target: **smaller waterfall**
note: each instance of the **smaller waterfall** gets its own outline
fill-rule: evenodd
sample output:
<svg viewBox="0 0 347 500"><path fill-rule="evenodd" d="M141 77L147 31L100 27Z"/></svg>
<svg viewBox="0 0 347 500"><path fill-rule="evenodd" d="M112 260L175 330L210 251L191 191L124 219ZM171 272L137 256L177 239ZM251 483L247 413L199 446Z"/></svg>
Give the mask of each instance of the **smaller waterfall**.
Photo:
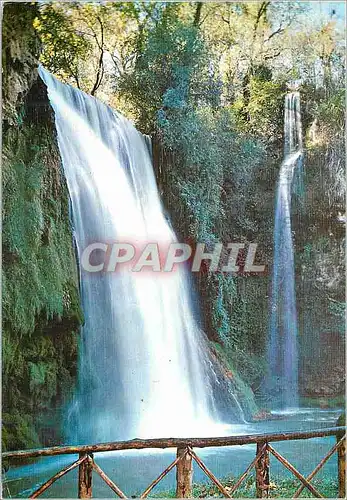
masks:
<svg viewBox="0 0 347 500"><path fill-rule="evenodd" d="M277 404L281 407L298 407L298 359L297 336L298 331L295 292L294 255L291 225L291 199L294 171L301 168L303 153L301 118L300 107L300 97L298 92L294 92L287 95L285 99L285 109L284 132L285 138L284 159L280 169L276 200L274 234L274 255L270 312L270 338L268 348L269 373L267 384L267 391L272 397L277 396L279 400Z"/></svg>

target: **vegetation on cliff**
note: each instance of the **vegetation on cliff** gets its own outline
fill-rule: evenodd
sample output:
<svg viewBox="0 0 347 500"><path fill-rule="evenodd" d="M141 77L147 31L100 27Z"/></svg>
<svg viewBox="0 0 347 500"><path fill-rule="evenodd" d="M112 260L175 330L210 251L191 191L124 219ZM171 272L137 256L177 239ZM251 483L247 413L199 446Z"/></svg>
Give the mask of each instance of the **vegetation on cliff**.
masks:
<svg viewBox="0 0 347 500"><path fill-rule="evenodd" d="M288 86L300 84L305 138L304 192L294 200L294 235L296 250L297 301L299 306L301 353L301 394L336 396L343 393L342 323L343 319L343 213L345 152L343 143L344 77L343 32L334 13L322 19L307 13L302 2L264 2L232 2L222 4L154 2L59 3L6 5L4 12L4 102L6 115L4 129L4 334L3 338L5 446L21 448L38 442L38 421L54 406L62 405L72 386L76 362L77 332L81 321L77 277L68 210L68 197L61 170L47 98L37 79L36 66L42 44L41 62L61 79L95 95L132 118L141 131L153 137L153 159L161 195L179 238L192 243L205 242L209 249L218 241L256 242L259 246L259 261L267 263L266 276L212 274L207 267L196 279L205 331L211 342L211 350L223 361L227 375L253 399L249 386L257 394L264 376L270 282L274 196L279 165L282 155L283 123L283 98ZM319 365L335 364L339 371L316 392L312 390L322 377Z"/></svg>
<svg viewBox="0 0 347 500"><path fill-rule="evenodd" d="M52 114L44 86L37 76L37 51L39 46L31 26L35 16L28 6L11 4L6 6L4 16L4 98L5 116L3 142L3 272L2 280L3 314L2 354L3 366L3 444L5 449L21 448L56 442L59 429L56 425L50 426L48 421L57 419L54 410L66 402L74 383L78 339L77 334L82 318L79 300L78 280L69 215L68 196L57 146Z"/></svg>

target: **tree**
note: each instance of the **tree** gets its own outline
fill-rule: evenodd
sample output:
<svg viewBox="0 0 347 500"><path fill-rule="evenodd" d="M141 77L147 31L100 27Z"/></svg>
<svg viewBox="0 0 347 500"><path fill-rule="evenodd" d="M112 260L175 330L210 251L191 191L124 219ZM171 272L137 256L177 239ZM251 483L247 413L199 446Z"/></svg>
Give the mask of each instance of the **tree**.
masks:
<svg viewBox="0 0 347 500"><path fill-rule="evenodd" d="M141 49L139 32L143 34L147 23L156 10L155 4L148 6L144 1L135 4L121 3L92 4L77 3L65 3L43 4L34 25L41 39L43 46L41 61L45 67L64 81L72 84L93 95L104 88L107 95L111 94L111 88L109 84L110 77L118 77L130 68Z"/></svg>
<svg viewBox="0 0 347 500"><path fill-rule="evenodd" d="M73 21L70 14L65 11L66 7L56 4L48 4L43 6L39 15L34 21L34 26L39 34L43 45L43 51L41 55L41 61L46 68L54 73L64 81L73 81L78 88L81 88L80 65L80 61L86 61L92 50L92 43L85 37L81 36L74 30Z"/></svg>

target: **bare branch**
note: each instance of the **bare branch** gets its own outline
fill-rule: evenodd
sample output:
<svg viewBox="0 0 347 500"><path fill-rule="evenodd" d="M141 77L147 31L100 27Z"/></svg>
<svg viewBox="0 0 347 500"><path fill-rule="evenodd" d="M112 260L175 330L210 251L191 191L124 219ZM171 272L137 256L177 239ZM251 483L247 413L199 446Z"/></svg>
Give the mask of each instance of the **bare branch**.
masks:
<svg viewBox="0 0 347 500"><path fill-rule="evenodd" d="M209 12L207 12L203 19L200 21L199 26L200 26L205 22L209 15Z"/></svg>
<svg viewBox="0 0 347 500"><path fill-rule="evenodd" d="M101 19L98 15L97 18L98 21L100 26L100 30L101 38L100 43L96 35L95 37L97 44L100 50L100 53L96 78L94 85L91 91L91 95L94 95L97 90L100 86L103 79L104 73L104 61L103 63L104 55L104 27Z"/></svg>
<svg viewBox="0 0 347 500"><path fill-rule="evenodd" d="M254 34L256 34L261 18L266 12L267 8L270 4L270 1L266 1L262 2L259 8L255 23L254 28Z"/></svg>
<svg viewBox="0 0 347 500"><path fill-rule="evenodd" d="M265 54L264 57L265 60L273 59L281 55L281 51L277 51L279 52L276 52L272 54Z"/></svg>
<svg viewBox="0 0 347 500"><path fill-rule="evenodd" d="M263 42L265 43L269 42L273 37L285 31L286 27L288 27L289 26L283 27L282 22L279 27L279 28L269 35L269 37Z"/></svg>

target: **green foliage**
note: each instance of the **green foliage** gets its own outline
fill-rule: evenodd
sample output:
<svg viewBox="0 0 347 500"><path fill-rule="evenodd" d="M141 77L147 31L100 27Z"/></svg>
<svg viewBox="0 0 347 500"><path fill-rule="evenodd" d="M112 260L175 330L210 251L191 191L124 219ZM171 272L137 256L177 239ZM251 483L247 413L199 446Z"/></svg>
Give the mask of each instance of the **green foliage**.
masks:
<svg viewBox="0 0 347 500"><path fill-rule="evenodd" d="M9 128L4 136L3 149L4 156L3 165L3 323L2 348L4 397L3 406L6 416L4 420L3 443L7 449L39 446L41 438L38 432L40 415L51 409L59 399L61 404L71 391L76 364L77 350L77 331L82 320L79 298L77 273L69 218L67 193L60 169L60 163L57 148L52 137L52 129L42 125L28 124L24 107L21 122L16 128Z"/></svg>
<svg viewBox="0 0 347 500"><path fill-rule="evenodd" d="M2 442L4 450L22 449L29 448L34 448L40 446L40 441L38 435L34 429L33 418L28 415L24 415L19 409L10 413L2 412Z"/></svg>
<svg viewBox="0 0 347 500"><path fill-rule="evenodd" d="M101 3L85 2L65 2L45 3L41 5L39 13L34 22L34 26L39 36L42 45L41 60L45 67L64 81L94 95L98 92L102 98L116 102L116 107L122 106L127 112L131 111L124 100L120 103L119 96L114 98L111 94L115 87L114 77L118 77L128 71L141 51L142 44L148 28L156 18L157 12L163 9L161 2L139 2L134 3L124 2L105 2ZM173 7L167 6L166 10L170 11Z"/></svg>
<svg viewBox="0 0 347 500"><path fill-rule="evenodd" d="M3 280L3 315L5 323L14 331L24 334L32 333L35 329L37 316L44 313L47 319L68 314L71 301L71 283L77 279L76 270L70 268L74 259L67 206L64 206L64 200L57 191L56 176L60 177L59 167L54 166L50 158L54 155L48 131L43 131L39 137L35 128L25 127L18 131L11 131L4 146L5 156L3 175L3 188L6 195L3 206L4 216L4 233L3 238L5 265Z"/></svg>
<svg viewBox="0 0 347 500"><path fill-rule="evenodd" d="M242 365L242 361L239 357L241 351L231 352L226 346L222 346L220 342L212 342L213 350L217 353L218 357L225 369L228 373L232 383L233 389L242 408L246 410L248 415L254 415L258 413L259 409L256 403L253 391L249 385L251 381L246 369ZM252 363L252 360L247 356L243 358L248 359L248 363ZM235 363L237 359L241 362L239 364Z"/></svg>
<svg viewBox="0 0 347 500"><path fill-rule="evenodd" d="M57 379L56 380L57 372L54 365L50 363L44 362L40 362L36 363L30 362L28 363L29 379L29 390L33 397L37 399L38 396L42 395L42 389L44 388L47 397L50 401L56 393Z"/></svg>
<svg viewBox="0 0 347 500"><path fill-rule="evenodd" d="M257 276L253 277L233 277L228 274L214 273L207 276L207 283L204 287L208 295L204 297L208 313L211 317L211 328L221 346L217 349L224 361L224 365L229 367L231 371L239 374L240 382L244 380L251 386L253 391L257 392L266 369L266 362L264 358L264 346L267 338L268 320L268 301L267 297L268 279ZM240 398L247 394L248 389L244 387L240 394Z"/></svg>
<svg viewBox="0 0 347 500"><path fill-rule="evenodd" d="M165 147L174 152L175 160L174 168L168 171L169 179L172 179L173 195L183 202L185 218L189 222L188 235L198 241L212 242L230 234L230 204L232 199L236 213L243 202L245 190L249 188L259 161L254 159L255 154L261 154L261 148L253 141L246 137L237 128L236 118L232 109L213 110L210 106L196 108L192 107L188 110L167 109L159 113L159 124L161 137ZM170 206L176 203L169 200Z"/></svg>
<svg viewBox="0 0 347 500"><path fill-rule="evenodd" d="M336 410L338 408L345 408L345 393L340 395L331 397L332 396L320 397L322 396L314 397L302 397L300 400L300 406L307 408L323 408L327 409L327 408ZM335 426L345 425L343 421L344 414L342 414L342 420L340 424L338 419Z"/></svg>
<svg viewBox="0 0 347 500"><path fill-rule="evenodd" d="M187 221L187 235L199 241L213 242L220 231L220 223L229 200L222 204L222 197L225 181L233 182L234 190L242 191L259 162L254 160L254 156L262 151L260 146L239 130L236 113L232 109L218 107L220 103L220 80L210 71L210 55L200 33L196 27L168 14L164 11L162 18L148 35L140 55L132 73L125 76L119 90L129 97L140 112L138 123L146 133L157 133L163 145L174 156L174 164L167 172L167 181L172 191L168 205L173 206L178 200L185 205L181 208L181 217Z"/></svg>
<svg viewBox="0 0 347 500"><path fill-rule="evenodd" d="M92 49L92 44L91 40L82 34L78 34L75 30L72 16L65 9L63 5L55 4L56 5L48 4L41 9L40 15L34 21L34 26L38 33L44 48L41 57L42 64L49 70L65 81L72 77L75 81L79 85L79 64L80 60L86 60L91 53Z"/></svg>
<svg viewBox="0 0 347 500"><path fill-rule="evenodd" d="M247 128L257 137L261 137L265 142L268 145L280 140L284 137L282 133L283 128L284 110L283 106L284 100L285 90L280 82L275 82L271 80L266 80L258 76L252 76L249 85L249 102L246 108L243 108L243 112L247 113L248 117L248 123Z"/></svg>
<svg viewBox="0 0 347 500"><path fill-rule="evenodd" d="M138 120L144 132L152 132L156 122L158 112L164 107L171 109L186 109L193 81L194 72L201 67L206 59L203 48L203 43L196 28L181 21L173 16L172 7L165 9L155 27L147 33L146 39L142 40L141 52L138 57L133 71L123 76L119 84L119 91L129 97L139 111L140 115ZM162 112L158 114L159 125L166 119ZM150 94L151 99L147 99Z"/></svg>
<svg viewBox="0 0 347 500"><path fill-rule="evenodd" d="M303 104L304 118L309 124L308 131L307 144L310 149L319 149L326 148L329 144L339 149L339 154L344 156L344 149L341 131L345 129L345 89L337 82L332 82L327 89L317 88L311 83L304 84L301 90L301 97Z"/></svg>
<svg viewBox="0 0 347 500"><path fill-rule="evenodd" d="M271 475L270 490L271 498L292 498L301 484L294 478L285 478L282 476L275 476ZM336 498L338 494L338 485L336 480L331 478L324 478L320 479L313 479L312 484L315 488L327 498ZM222 497L222 495L214 484L204 482L193 484L193 498L201 498ZM244 481L237 491L237 498L256 498L256 493L255 480L254 473L251 473ZM231 476L221 480L222 485L227 489L231 489L238 479ZM160 492L152 495L155 498L174 498L176 493L172 490ZM305 498L310 498L314 496L309 491L305 490Z"/></svg>
<svg viewBox="0 0 347 500"><path fill-rule="evenodd" d="M285 478L276 476L271 478L271 481L270 485L272 498L291 498L300 485L295 478ZM334 498L337 494L337 481L333 479L327 478L325 479L313 480L312 483L320 492L329 498ZM241 498L252 498L256 497L255 478L253 472L245 481L238 491L237 496ZM204 484L196 484L194 490L194 496L198 497L205 496L221 497L222 496L214 485L212 486ZM235 483L237 479L230 477L223 480L222 483L226 488L231 488ZM305 498L315 497L310 492L305 493Z"/></svg>
<svg viewBox="0 0 347 500"><path fill-rule="evenodd" d="M340 137L341 132L344 128L345 124L344 118L345 104L345 90L341 88L335 88L333 93L326 98L317 103L315 114L316 118L322 123L325 124L326 131L332 138L337 136Z"/></svg>
<svg viewBox="0 0 347 500"><path fill-rule="evenodd" d="M213 328L217 333L219 340L226 346L232 345L233 343L231 328L230 315L233 308L233 302L236 296L236 289L234 279L228 274L215 273L208 276L208 281L215 281L210 285L209 289L215 291L216 296L213 302L212 317L212 322Z"/></svg>

